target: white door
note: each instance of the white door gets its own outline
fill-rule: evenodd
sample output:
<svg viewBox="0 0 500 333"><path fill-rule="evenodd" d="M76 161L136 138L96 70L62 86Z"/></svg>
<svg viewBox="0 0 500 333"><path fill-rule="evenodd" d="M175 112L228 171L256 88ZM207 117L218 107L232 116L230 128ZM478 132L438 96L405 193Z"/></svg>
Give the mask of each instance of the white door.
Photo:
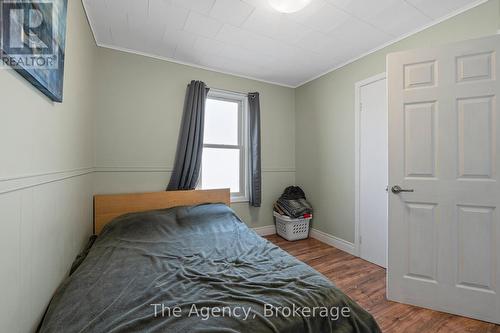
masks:
<svg viewBox="0 0 500 333"><path fill-rule="evenodd" d="M389 215L388 299L493 322L500 323L500 220L499 147L499 109L496 99L499 92L500 35L435 48L396 53L388 56L389 117L389 183L395 193L390 194ZM399 192L397 186L414 192Z"/></svg>
<svg viewBox="0 0 500 333"><path fill-rule="evenodd" d="M388 214L388 196L386 189L388 182L388 121L387 98L387 82L385 73L363 81L357 84L359 104L359 183L358 191L359 203L359 247L360 257L382 267L386 267L387 255Z"/></svg>

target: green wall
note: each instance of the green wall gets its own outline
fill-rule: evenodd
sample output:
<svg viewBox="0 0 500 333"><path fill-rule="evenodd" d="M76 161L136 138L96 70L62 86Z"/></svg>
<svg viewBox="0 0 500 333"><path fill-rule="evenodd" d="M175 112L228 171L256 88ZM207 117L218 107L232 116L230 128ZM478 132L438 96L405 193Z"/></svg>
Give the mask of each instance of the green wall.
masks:
<svg viewBox="0 0 500 333"><path fill-rule="evenodd" d="M262 142L263 199L262 208L250 208L248 203L236 203L232 205L242 219L252 227L273 225L272 205L285 187L295 183L295 114L294 89L200 69L165 61L103 48L98 48L98 73L96 103L96 170L95 193L115 193L164 190L170 177L174 160L187 83L194 79L206 82L209 87L241 92L259 91L261 99Z"/></svg>
<svg viewBox="0 0 500 333"><path fill-rule="evenodd" d="M295 93L296 107L296 183L303 187L315 209L314 227L320 230L350 242L354 242L354 92L354 86L356 82L380 73L385 72L386 55L395 51L426 47L495 34L500 26L498 0L491 0L477 7L418 33L327 74L296 89Z"/></svg>

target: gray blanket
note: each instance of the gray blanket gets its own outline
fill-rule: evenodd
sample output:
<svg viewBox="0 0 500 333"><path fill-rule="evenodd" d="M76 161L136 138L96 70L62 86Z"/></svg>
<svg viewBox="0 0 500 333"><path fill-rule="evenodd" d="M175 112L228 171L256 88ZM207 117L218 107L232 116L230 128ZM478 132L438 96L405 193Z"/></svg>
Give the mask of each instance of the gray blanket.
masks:
<svg viewBox="0 0 500 333"><path fill-rule="evenodd" d="M374 319L333 285L327 278L259 236L242 222L231 209L221 204L214 204L129 214L125 215L108 224L81 265L60 287L53 298L40 329L41 332L296 332L380 332Z"/></svg>

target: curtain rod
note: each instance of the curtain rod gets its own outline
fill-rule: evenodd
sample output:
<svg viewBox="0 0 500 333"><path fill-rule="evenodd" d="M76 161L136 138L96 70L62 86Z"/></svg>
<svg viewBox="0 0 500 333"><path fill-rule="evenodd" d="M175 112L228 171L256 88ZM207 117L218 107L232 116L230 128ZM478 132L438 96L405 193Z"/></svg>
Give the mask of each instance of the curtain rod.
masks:
<svg viewBox="0 0 500 333"><path fill-rule="evenodd" d="M227 92L235 94L243 95L244 96L248 96L248 93L244 93L236 91L235 91L224 89L217 88L211 87L206 86L211 90L221 92Z"/></svg>

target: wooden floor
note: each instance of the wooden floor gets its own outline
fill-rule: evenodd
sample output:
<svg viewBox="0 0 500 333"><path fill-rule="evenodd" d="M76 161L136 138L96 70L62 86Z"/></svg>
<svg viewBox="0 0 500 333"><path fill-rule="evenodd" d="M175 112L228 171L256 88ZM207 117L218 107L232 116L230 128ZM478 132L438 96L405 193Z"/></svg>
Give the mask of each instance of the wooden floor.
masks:
<svg viewBox="0 0 500 333"><path fill-rule="evenodd" d="M273 235L266 238L302 261L313 267L331 280L339 288L374 316L383 332L389 333L396 332L434 333L438 332L442 333L449 332L500 333L500 326L462 317L393 302L386 300L386 291L385 269L332 247L314 239L289 242L277 236Z"/></svg>

